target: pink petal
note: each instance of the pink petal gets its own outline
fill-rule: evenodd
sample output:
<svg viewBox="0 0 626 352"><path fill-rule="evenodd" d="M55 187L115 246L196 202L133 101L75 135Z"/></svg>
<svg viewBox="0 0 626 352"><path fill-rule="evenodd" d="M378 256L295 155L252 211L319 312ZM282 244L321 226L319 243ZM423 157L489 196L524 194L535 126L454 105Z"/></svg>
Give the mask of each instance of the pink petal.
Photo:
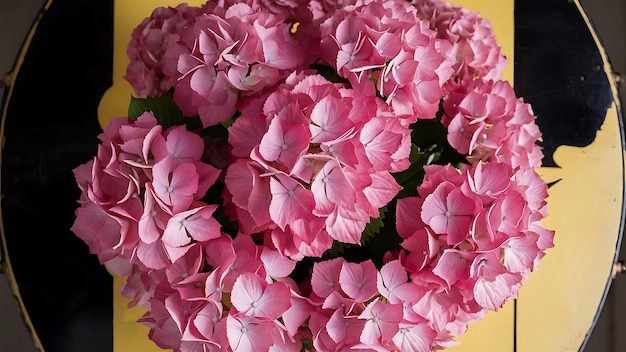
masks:
<svg viewBox="0 0 626 352"><path fill-rule="evenodd" d="M231 301L234 307L240 312L246 315L267 318L274 321L290 307L290 292L288 287L284 284L280 282L275 282L269 285L255 274L249 273L242 273L237 279L234 284L231 294Z"/></svg>
<svg viewBox="0 0 626 352"><path fill-rule="evenodd" d="M283 256L277 251L264 247L261 256L261 260L263 263L269 277L274 278L280 278L287 277L295 268L297 262Z"/></svg>
<svg viewBox="0 0 626 352"><path fill-rule="evenodd" d="M220 237L221 233L220 230L221 226L219 222L212 216L214 211L217 209L217 205L208 205L198 208L195 212L189 213L190 215L187 219L186 229L190 236L195 240L201 242ZM195 210L193 208L190 212Z"/></svg>
<svg viewBox="0 0 626 352"><path fill-rule="evenodd" d="M164 268L171 263L164 249L161 241L156 241L149 244L142 242L138 242L136 254L138 259L148 268L158 270Z"/></svg>
<svg viewBox="0 0 626 352"><path fill-rule="evenodd" d="M521 281L521 277L519 274L509 273L505 273L495 277L493 280L483 279L479 279L476 283L473 291L475 300L481 307L495 311L496 311L503 305L505 301L516 295L516 287Z"/></svg>
<svg viewBox="0 0 626 352"><path fill-rule="evenodd" d="M364 326L364 321L355 317L348 317L343 315L343 309L337 309L333 314L326 325L326 329L330 337L337 343L342 343L349 345L357 343Z"/></svg>
<svg viewBox="0 0 626 352"><path fill-rule="evenodd" d="M234 317L228 314L226 326L227 337L231 348L234 352L263 352L268 350L273 343L272 338L272 330L274 326L273 322L253 317L241 316Z"/></svg>
<svg viewBox="0 0 626 352"><path fill-rule="evenodd" d="M412 235L417 230L425 226L419 216L423 201L422 198L416 197L405 197L397 200L396 213L396 228L399 235L405 239Z"/></svg>
<svg viewBox="0 0 626 352"><path fill-rule="evenodd" d="M198 241L205 241L220 237L220 224L212 217L213 211L218 207L215 205L207 205L185 211L174 215L168 222L162 238L165 243L172 247L180 247L190 243L192 238Z"/></svg>
<svg viewBox="0 0 626 352"><path fill-rule="evenodd" d="M282 318L288 333L291 336L295 336L299 329L302 325L310 316L315 310L315 308L309 301L309 300L292 294L290 300L291 306L282 314Z"/></svg>
<svg viewBox="0 0 626 352"><path fill-rule="evenodd" d="M345 261L342 257L315 263L313 267L313 272L311 278L311 284L314 293L320 297L324 298L329 296L332 292L337 291L340 287L339 280L340 272Z"/></svg>
<svg viewBox="0 0 626 352"><path fill-rule="evenodd" d="M449 286L451 286L457 282L468 268L468 261L458 250L446 249L438 260L437 263L433 269L434 274L444 279Z"/></svg>
<svg viewBox="0 0 626 352"><path fill-rule="evenodd" d="M391 340L398 331L398 324L403 320L403 306L400 304L385 304L377 300L373 301L375 302L370 303L359 317L367 320L365 324L364 328L360 337L360 341L367 345L376 345L385 343Z"/></svg>
<svg viewBox="0 0 626 352"><path fill-rule="evenodd" d="M257 315L272 320L278 319L291 305L290 298L291 295L289 287L285 284L281 282L274 282L267 286L261 298L257 303L258 307L255 309L258 311Z"/></svg>
<svg viewBox="0 0 626 352"><path fill-rule="evenodd" d="M394 291L400 286L408 282L408 275L405 269L402 265L399 260L394 260L383 265L377 277L377 286L378 292L386 298L392 303L397 303L397 299Z"/></svg>
<svg viewBox="0 0 626 352"><path fill-rule="evenodd" d="M246 114L237 119L229 129L229 142L232 146L231 152L235 156L241 158L249 157L251 152L261 141L267 129L265 116L258 114L256 115Z"/></svg>
<svg viewBox="0 0 626 352"><path fill-rule="evenodd" d="M437 333L425 323L419 324L409 324L403 323L399 325L399 331L393 338L394 344L402 351L430 351L437 335Z"/></svg>
<svg viewBox="0 0 626 352"><path fill-rule="evenodd" d="M383 208L390 202L391 202L402 188L395 180L395 179L388 171L380 171L370 174L373 183L362 191L372 206L375 208Z"/></svg>
<svg viewBox="0 0 626 352"><path fill-rule="evenodd" d="M539 240L539 235L528 231L523 237L510 238L503 246L504 248L504 264L506 268L514 272L523 273L533 268L533 263L539 254L540 250L537 244Z"/></svg>
<svg viewBox="0 0 626 352"><path fill-rule="evenodd" d="M349 107L344 103L338 99L331 96L326 96L316 103L311 112L310 119L315 124L310 125L312 143L321 143L331 141L336 139L349 129L350 125L346 119L349 113Z"/></svg>
<svg viewBox="0 0 626 352"><path fill-rule="evenodd" d="M284 230L286 225L298 219L306 218L310 216L315 205L315 201L312 193L304 188L304 187L292 179L286 176L279 176L279 179L271 178L270 183L270 190L272 194L272 198L269 209L271 219L280 227Z"/></svg>
<svg viewBox="0 0 626 352"><path fill-rule="evenodd" d="M315 198L316 206L316 215L320 216L331 213L336 206L341 206L344 204L353 204L356 200L356 193L347 179L337 162L329 160L319 172L311 184L311 192Z"/></svg>
<svg viewBox="0 0 626 352"><path fill-rule="evenodd" d="M187 130L185 126L174 126L167 131L166 140L167 149L169 153L169 155L182 162L186 162L199 161L203 155L204 142L200 136Z"/></svg>

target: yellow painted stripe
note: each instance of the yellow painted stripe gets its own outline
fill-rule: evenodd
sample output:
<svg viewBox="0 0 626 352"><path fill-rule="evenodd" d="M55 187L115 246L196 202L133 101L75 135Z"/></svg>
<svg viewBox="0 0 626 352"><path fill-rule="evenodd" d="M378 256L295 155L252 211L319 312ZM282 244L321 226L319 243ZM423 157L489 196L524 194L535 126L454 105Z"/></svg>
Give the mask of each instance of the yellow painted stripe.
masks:
<svg viewBox="0 0 626 352"><path fill-rule="evenodd" d="M592 144L584 148L561 146L554 155L554 159L561 168L543 168L538 171L546 181L562 179L549 189L548 207L549 215L543 223L546 227L556 230L555 245L540 262L538 270L531 274L525 286L521 289L518 302L518 351L575 351L579 349L589 331L611 276L618 238L622 208L622 195L624 179L622 153L617 111L615 103L607 113L605 121Z"/></svg>
<svg viewBox="0 0 626 352"><path fill-rule="evenodd" d="M145 326L137 321L145 312L143 308L136 306L132 308L128 308L128 304L130 300L123 297L119 294L125 279L114 275L114 289L113 322L113 352L164 352L148 338L149 329Z"/></svg>

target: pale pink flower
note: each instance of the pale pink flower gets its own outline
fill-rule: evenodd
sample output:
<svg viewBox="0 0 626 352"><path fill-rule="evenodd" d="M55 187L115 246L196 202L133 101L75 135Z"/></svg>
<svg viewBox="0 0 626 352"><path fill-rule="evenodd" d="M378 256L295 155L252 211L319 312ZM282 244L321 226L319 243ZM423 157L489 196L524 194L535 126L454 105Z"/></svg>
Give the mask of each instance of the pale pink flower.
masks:
<svg viewBox="0 0 626 352"><path fill-rule="evenodd" d="M321 306L322 309L326 311L335 311L339 309L343 311L343 314L347 316L356 314L362 310L362 303L358 302L353 299L346 297L344 293L340 291L332 291L324 300Z"/></svg>
<svg viewBox="0 0 626 352"><path fill-rule="evenodd" d="M334 258L336 259L327 260L316 263L313 267L313 272L311 278L311 283L313 290L317 296L324 298L329 296L333 292L340 290L340 285L339 281L340 273L345 262L344 258Z"/></svg>
<svg viewBox="0 0 626 352"><path fill-rule="evenodd" d="M305 219L311 215L315 205L314 197L311 192L307 190L300 184L285 175L278 174L278 179L270 178L270 187L272 198L269 209L271 218L282 230L290 223L299 219Z"/></svg>
<svg viewBox="0 0 626 352"><path fill-rule="evenodd" d="M168 158L162 160L155 165L153 169L154 179L152 185L157 196L176 213L189 208L195 197L198 187L199 177L195 165L191 163L178 164L174 159Z"/></svg>
<svg viewBox="0 0 626 352"><path fill-rule="evenodd" d="M203 242L220 237L220 229L221 225L212 217L213 213L217 207L216 205L205 205L175 214L169 221L164 231L162 239L165 244L172 247L180 247L188 245L193 241Z"/></svg>
<svg viewBox="0 0 626 352"><path fill-rule="evenodd" d="M189 321L182 335L182 339L189 341L205 341L217 345L217 347L221 347L215 342L220 340L216 338L220 333L220 323L223 323L222 315L223 313L223 308L220 303L208 300L200 309L195 310L193 314L190 315Z"/></svg>
<svg viewBox="0 0 626 352"><path fill-rule="evenodd" d="M424 227L424 228L416 230L412 235L404 239L401 244L402 248L406 249L406 257L402 257L404 266L413 271L420 271L436 257L440 252L443 244L441 239L437 239L435 233L428 227Z"/></svg>
<svg viewBox="0 0 626 352"><path fill-rule="evenodd" d="M299 113L294 106L290 105L277 114L272 120L259 145L259 153L266 161L271 162L275 161L281 163L285 168L289 169L293 168L298 158L305 153L308 148L311 135L307 125L300 123L294 117Z"/></svg>
<svg viewBox="0 0 626 352"><path fill-rule="evenodd" d="M269 247L264 247L261 253L260 258L263 263L264 268L267 273L268 279L271 278L275 279L287 277L295 268L297 262L281 255L278 251L267 248Z"/></svg>
<svg viewBox="0 0 626 352"><path fill-rule="evenodd" d="M457 281L462 280L465 276L469 276L469 261L464 253L460 251L451 249L445 249L437 261L437 263L432 270L434 274L445 280L448 286L454 285Z"/></svg>
<svg viewBox="0 0 626 352"><path fill-rule="evenodd" d="M144 193L144 208L142 217L139 219L138 226L139 236L142 241L147 244L150 244L156 241L161 237L169 219L171 218L172 214L170 208L158 201L151 183L146 183L146 189Z"/></svg>
<svg viewBox="0 0 626 352"><path fill-rule="evenodd" d="M228 315L226 319L226 331L230 348L235 352L263 352L268 350L273 343L272 336L272 331L274 324L272 321L255 317L239 315L237 316Z"/></svg>
<svg viewBox="0 0 626 352"><path fill-rule="evenodd" d="M374 300L373 302L369 303L363 312L359 316L360 320L365 318L366 322L361 335L360 340L363 344L371 346L381 345L390 342L395 335L399 330L399 324L402 320L403 316L403 308L401 304L385 304L378 300Z"/></svg>
<svg viewBox="0 0 626 352"><path fill-rule="evenodd" d="M349 80L353 87L357 87L368 95L380 94L396 113L408 117L409 122L414 122L416 118L433 118L438 108L439 101L444 95L443 86L452 73L452 61L446 59L435 48L435 33L428 28L428 23L419 19L415 10L409 3L398 1L371 1L336 11L332 16L323 22L320 28L322 36L321 51L322 58L336 69L339 75Z"/></svg>
<svg viewBox="0 0 626 352"><path fill-rule="evenodd" d="M326 330L331 339L336 343L346 346L351 346L358 343L366 321L353 316L345 316L342 309L337 309L331 316L326 325Z"/></svg>
<svg viewBox="0 0 626 352"><path fill-rule="evenodd" d="M288 335L292 337L296 336L300 328L308 319L315 310L314 306L309 299L292 293L290 299L290 306L282 315L282 319Z"/></svg>
<svg viewBox="0 0 626 352"><path fill-rule="evenodd" d="M516 237L520 235L521 231L527 227L528 212L529 210L525 201L521 195L517 191L510 190L506 195L506 197L502 197L498 200L490 207L486 218L489 230L495 232L502 232L512 237Z"/></svg>
<svg viewBox="0 0 626 352"><path fill-rule="evenodd" d="M402 351L409 351L422 352L431 351L437 333L425 323L417 324L400 323L398 331L393 338L394 344Z"/></svg>
<svg viewBox="0 0 626 352"><path fill-rule="evenodd" d="M476 201L463 194L460 188L456 188L453 184L446 181L440 184L433 192L425 198L421 213L422 221L433 229L437 234L446 234L448 244L457 244L462 241L467 237L472 219L476 212L477 208Z"/></svg>
<svg viewBox="0 0 626 352"><path fill-rule="evenodd" d="M507 190L511 182L511 173L512 171L509 165L498 163L486 163L478 162L474 168L467 173L469 186L472 192L476 194L480 197L484 204L489 204L494 199L498 198L501 194Z"/></svg>
<svg viewBox="0 0 626 352"><path fill-rule="evenodd" d="M517 291L521 285L522 277L520 274L509 272L503 265L497 256L498 252L492 251L475 257L471 270L471 276L477 278L473 291L476 302L481 306L488 309L496 311L503 305L506 300L517 297Z"/></svg>
<svg viewBox="0 0 626 352"><path fill-rule="evenodd" d="M238 277L233 286L231 294L231 302L238 312L245 315L273 320L278 319L290 306L290 296L289 289L284 283L276 282L269 284L264 280L255 274L251 273L243 273Z"/></svg>
<svg viewBox="0 0 626 352"><path fill-rule="evenodd" d="M503 245L503 263L509 271L522 273L534 268L533 262L539 256L540 250L538 246L539 235L531 232L528 232L522 237L509 238Z"/></svg>
<svg viewBox="0 0 626 352"><path fill-rule="evenodd" d="M377 287L377 271L371 259L360 263L354 263L344 262L342 265L339 277L339 282L342 290L351 298L358 302L364 302L370 299L378 292Z"/></svg>
<svg viewBox="0 0 626 352"><path fill-rule="evenodd" d="M383 265L377 277L377 286L378 292L392 304L400 304L406 300L418 296L417 287L409 283L409 278L406 269L404 268L399 260L394 260Z"/></svg>

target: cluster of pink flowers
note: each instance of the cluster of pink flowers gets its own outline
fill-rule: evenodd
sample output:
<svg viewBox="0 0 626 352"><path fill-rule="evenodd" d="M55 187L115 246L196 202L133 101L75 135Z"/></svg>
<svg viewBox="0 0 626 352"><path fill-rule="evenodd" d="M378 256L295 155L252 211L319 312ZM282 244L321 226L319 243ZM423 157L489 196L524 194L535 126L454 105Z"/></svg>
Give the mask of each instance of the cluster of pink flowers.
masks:
<svg viewBox="0 0 626 352"><path fill-rule="evenodd" d="M167 49L177 43L181 39L179 35L184 28L195 21L196 16L200 13L199 9L185 4L181 4L175 8L166 8L162 7L155 9L150 17L146 18L134 29L131 40L126 51L131 63L127 66L125 79L132 83L136 96L142 98L164 94L168 92L176 83L176 77L166 73L167 59L164 55Z"/></svg>
<svg viewBox="0 0 626 352"><path fill-rule="evenodd" d="M305 256L319 257L331 247L333 240L355 244L360 242L362 233L369 219L379 217L379 210L392 200L400 188L390 173L407 169L410 149L410 129L394 118L388 106L379 98L359 94L355 91L330 82L320 75L293 74L264 101L262 112L245 114L238 118L230 129L229 138L232 149L233 161L226 171L225 183L235 208L232 217L238 219L241 233L265 233L269 241L285 256L300 260Z"/></svg>
<svg viewBox="0 0 626 352"><path fill-rule="evenodd" d="M97 254L102 262L117 262L121 260L138 265L147 270L162 269L172 264L198 243L220 236L220 224L211 216L218 205L204 203L201 199L218 178L221 170L201 161L204 150L204 142L198 134L189 131L183 126L175 126L163 131L152 113L146 112L131 124L126 117L114 119L99 137L102 143L99 147L97 155L92 161L75 169L77 182L82 192L73 231L89 245L91 251Z"/></svg>
<svg viewBox="0 0 626 352"><path fill-rule="evenodd" d="M441 53L453 62L454 74L452 79L447 82L447 86L461 86L478 79L483 80L502 80L502 71L507 63L507 59L502 54L501 47L497 43L489 20L482 18L479 14L457 6L437 0L422 0L413 2L417 9L418 17L429 22L431 28L437 32L437 37L442 39L440 46Z"/></svg>
<svg viewBox="0 0 626 352"><path fill-rule="evenodd" d="M202 7L157 8L134 32L127 51L131 60L126 77L139 97L170 97L184 121L166 118L167 109L148 110L135 119L114 119L100 137L101 143L93 160L74 169L81 195L73 230L110 270L127 279L121 293L147 310L140 322L151 328L149 336L158 346L182 352L211 351L431 351L452 346L469 325L513 298L553 242L553 232L540 224L547 215L547 187L535 171L544 156L536 143L542 138L531 109L501 77L505 61L489 23L477 14L436 0L369 0L325 1L232 0L211 2ZM435 142L423 146L422 135Z"/></svg>
<svg viewBox="0 0 626 352"><path fill-rule="evenodd" d="M376 93L384 97L397 116L407 118L409 124L419 118L431 119L435 117L441 99L444 95L443 86L451 76L453 62L446 59L437 48L440 41L436 40L436 33L429 28L428 22L418 19L416 8L406 1L374 1L342 8L320 26L322 51L322 58L335 68L339 75L349 80L353 87L357 87L365 94L372 95Z"/></svg>

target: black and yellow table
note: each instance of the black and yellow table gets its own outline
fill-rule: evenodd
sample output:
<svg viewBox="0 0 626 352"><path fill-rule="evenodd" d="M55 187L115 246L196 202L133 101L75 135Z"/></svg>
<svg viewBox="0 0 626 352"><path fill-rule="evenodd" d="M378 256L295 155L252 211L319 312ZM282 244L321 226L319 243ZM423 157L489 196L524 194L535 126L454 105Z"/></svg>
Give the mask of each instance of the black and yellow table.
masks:
<svg viewBox="0 0 626 352"><path fill-rule="evenodd" d="M126 62L124 52L131 30L157 6L178 4L168 0L108 1L49 0L32 30L12 73L5 79L8 89L3 100L1 135L3 139L1 185L3 267L8 274L26 320L33 333L35 345L45 352L127 352L159 350L146 338L147 329L133 321L143 312L125 309L125 300L115 293L122 281L112 278L71 230L79 193L70 170L92 158L97 147L96 135L111 117L125 115L131 90L123 78ZM570 0L454 0L458 4L479 12L492 22L509 63L505 75L513 83L518 94L532 105L543 133L544 165L538 172L551 184L546 227L556 230L555 244L519 293L519 298L471 327L452 351L575 351L583 349L606 297L623 230L624 212L624 132L621 109L608 60L579 2Z"/></svg>

